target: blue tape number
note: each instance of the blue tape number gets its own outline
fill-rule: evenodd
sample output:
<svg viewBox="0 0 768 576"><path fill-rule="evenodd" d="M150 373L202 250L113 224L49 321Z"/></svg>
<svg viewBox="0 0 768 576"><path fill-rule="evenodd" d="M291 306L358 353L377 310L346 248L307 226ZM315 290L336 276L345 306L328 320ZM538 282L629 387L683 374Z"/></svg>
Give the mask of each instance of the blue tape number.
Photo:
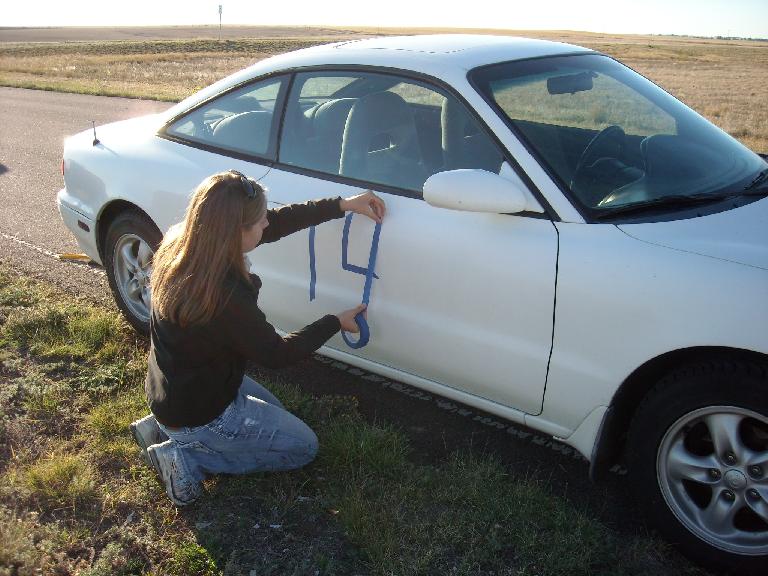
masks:
<svg viewBox="0 0 768 576"><path fill-rule="evenodd" d="M349 235L353 213L349 213L346 217L342 237L342 269L365 276L365 281L361 303L368 304L370 299L370 295L373 279L379 277L374 273L381 229L381 224L377 223L374 228L367 269L349 263L347 259ZM359 330L359 338L354 342L346 332L342 330L342 337L346 344L354 349L362 348L367 344L370 338L369 325L361 312L354 318ZM315 228L314 226L309 229L310 301L314 300L316 295L316 283Z"/></svg>
<svg viewBox="0 0 768 576"><path fill-rule="evenodd" d="M315 300L316 272L315 245L315 226L311 226L309 230L309 254L310 276L310 301Z"/></svg>

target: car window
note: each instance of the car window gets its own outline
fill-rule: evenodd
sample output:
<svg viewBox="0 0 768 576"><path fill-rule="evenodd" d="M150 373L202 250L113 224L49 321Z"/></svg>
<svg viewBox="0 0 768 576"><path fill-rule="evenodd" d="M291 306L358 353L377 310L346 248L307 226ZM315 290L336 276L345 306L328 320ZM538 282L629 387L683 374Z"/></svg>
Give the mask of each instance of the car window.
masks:
<svg viewBox="0 0 768 576"><path fill-rule="evenodd" d="M560 93L550 93L551 78L556 74L530 78L516 79L512 81L502 80L491 84L496 100L507 116L525 127L535 123L597 131L612 125L621 125L626 134L644 137L656 133L676 134L676 129L673 117L635 91L606 75L592 76L590 71L574 70L569 74L583 74L592 80L591 90Z"/></svg>
<svg viewBox="0 0 768 576"><path fill-rule="evenodd" d="M545 158L547 162L563 182L572 183L583 154L591 140L601 131L613 126L620 127L625 137L637 142L653 134L677 134L674 118L642 95L610 76L596 73L587 67L580 67L571 59L572 66L566 68L558 67L539 69L534 73L494 80L489 85L495 100L505 114ZM639 177L632 168L638 167L639 158L627 163L627 170L616 170L630 179Z"/></svg>
<svg viewBox="0 0 768 576"><path fill-rule="evenodd" d="M328 100L335 94L353 82L357 78L346 76L320 76L316 77L309 77L303 84L301 90L301 98L308 100L315 99Z"/></svg>
<svg viewBox="0 0 768 576"><path fill-rule="evenodd" d="M274 127L275 107L283 79L270 79L237 89L201 106L170 125L166 130L167 134L186 140L249 155L268 156L272 132Z"/></svg>
<svg viewBox="0 0 768 576"><path fill-rule="evenodd" d="M288 98L278 159L283 163L324 173L405 189L420 197L425 179L438 172L460 168L481 168L498 173L504 156L475 118L458 99L438 88L421 82L389 75L357 72L336 73L317 72L297 74Z"/></svg>
<svg viewBox="0 0 768 576"><path fill-rule="evenodd" d="M764 165L756 155L645 78L606 56L589 54L546 58L503 63L478 69L470 74L472 81L551 171L572 197L592 215L599 218L626 212L630 205L661 205L660 200L671 199L666 205L673 210L685 204L676 200L683 196L719 195L742 191Z"/></svg>

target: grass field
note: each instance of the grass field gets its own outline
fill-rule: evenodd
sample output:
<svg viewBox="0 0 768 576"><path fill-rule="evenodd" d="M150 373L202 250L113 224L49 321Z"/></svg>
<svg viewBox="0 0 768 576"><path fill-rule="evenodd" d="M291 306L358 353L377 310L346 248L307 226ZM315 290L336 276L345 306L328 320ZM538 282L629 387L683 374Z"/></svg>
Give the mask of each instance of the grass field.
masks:
<svg viewBox="0 0 768 576"><path fill-rule="evenodd" d="M166 576L261 575L431 575L694 576L705 575L660 542L646 536L618 534L595 519L588 506L565 501L544 481L511 471L489 456L461 451L436 464L425 464L413 455L406 435L390 426L365 422L351 396L314 396L280 381L266 383L284 403L317 431L321 448L316 462L293 473L257 474L209 479L199 503L179 511L173 507L151 469L142 462L127 425L146 412L142 384L146 368L146 342L138 339L115 311L91 306L0 268L0 575Z"/></svg>
<svg viewBox="0 0 768 576"><path fill-rule="evenodd" d="M382 575L574 576L585 575L701 576L705 573L650 536L619 533L599 521L589 506L566 501L543 480L516 473L487 455L460 451L441 462L426 464L414 456L407 437L394 427L365 421L352 397L313 395L280 381L267 383L289 408L316 429L322 448L315 463L294 472L208 479L201 501L186 510L172 507L152 470L143 463L128 431L128 423L146 413L142 385L146 368L147 342L136 337L113 308L94 307L0 267L0 576L63 575L101 576L326 575ZM137 31L118 41L95 29L88 41L11 42L0 29L0 85L175 100L263 57L317 43L390 31L325 29L305 31L290 29L254 38L164 38L152 31ZM762 80L768 67L768 43L532 32L525 34L587 45L616 56L661 84L755 150L768 152L768 88Z"/></svg>
<svg viewBox="0 0 768 576"><path fill-rule="evenodd" d="M218 42L214 28L202 29L203 38L191 38L191 31L185 29L142 29L132 34L104 29L86 30L91 40L79 42L20 42L6 41L21 38L46 38L42 32L27 32L26 36L0 30L0 64L0 85L99 94L149 98L176 101L229 74L268 56L320 43L377 34L440 32L426 29L233 28ZM755 151L768 153L768 84L764 80L768 71L768 41L733 41L661 36L617 36L575 32L495 31L501 33L563 41L596 49L615 57L644 74ZM123 38L153 38L144 40L107 40L116 36ZM249 38L234 38L235 34L247 35L250 30ZM61 38L52 31L46 37Z"/></svg>

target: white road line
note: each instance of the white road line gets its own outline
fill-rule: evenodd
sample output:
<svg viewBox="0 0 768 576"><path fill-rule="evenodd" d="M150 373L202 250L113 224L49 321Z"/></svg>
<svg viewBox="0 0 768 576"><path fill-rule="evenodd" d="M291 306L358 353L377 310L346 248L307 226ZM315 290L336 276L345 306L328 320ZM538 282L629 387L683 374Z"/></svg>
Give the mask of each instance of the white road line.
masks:
<svg viewBox="0 0 768 576"><path fill-rule="evenodd" d="M101 268L96 268L87 264L61 260L56 253L44 248L35 245L29 242L3 232L0 232L0 237L1 237L28 248L53 259L60 263L76 267L81 270L89 272L98 276L105 277L107 273Z"/></svg>

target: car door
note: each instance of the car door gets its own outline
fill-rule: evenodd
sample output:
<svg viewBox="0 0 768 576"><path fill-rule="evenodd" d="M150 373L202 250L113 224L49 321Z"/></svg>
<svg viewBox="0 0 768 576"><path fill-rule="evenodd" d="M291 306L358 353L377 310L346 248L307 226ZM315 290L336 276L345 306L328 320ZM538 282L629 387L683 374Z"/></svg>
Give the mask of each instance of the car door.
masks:
<svg viewBox="0 0 768 576"><path fill-rule="evenodd" d="M353 350L337 335L328 345L384 367L530 413L540 413L552 337L557 237L552 222L540 214L509 215L453 211L430 206L422 199L421 190L427 176L447 169L480 168L498 173L509 169L496 143L456 97L425 82L382 73L337 71L297 73L288 98L277 165L265 178L272 206L331 196L351 196L372 188L386 201L388 211L381 230L367 316L371 338L366 346ZM270 319L287 332L296 329L322 315L348 309L361 301L374 232L374 222L355 214L345 234L345 219L336 220L253 251L254 270L264 279L261 302Z"/></svg>

